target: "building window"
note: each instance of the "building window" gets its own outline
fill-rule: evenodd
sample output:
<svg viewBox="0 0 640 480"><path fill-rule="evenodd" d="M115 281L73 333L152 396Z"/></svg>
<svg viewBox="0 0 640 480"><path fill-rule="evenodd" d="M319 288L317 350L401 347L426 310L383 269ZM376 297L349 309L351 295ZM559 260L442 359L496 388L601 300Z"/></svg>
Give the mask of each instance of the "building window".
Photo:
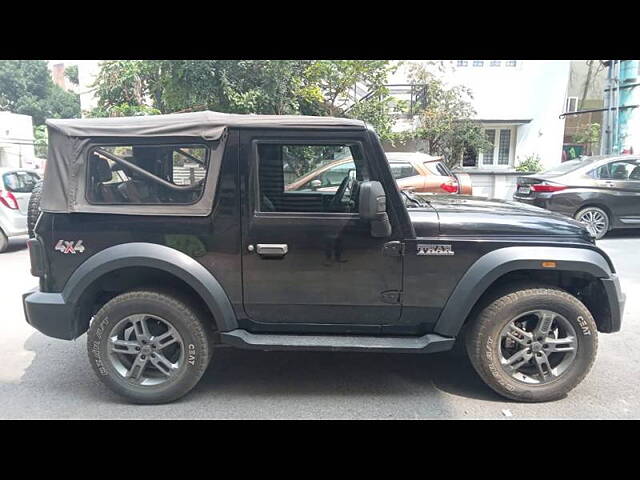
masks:
<svg viewBox="0 0 640 480"><path fill-rule="evenodd" d="M564 112L576 112L577 110L578 101L578 97L567 97L566 99Z"/></svg>
<svg viewBox="0 0 640 480"><path fill-rule="evenodd" d="M505 62L505 66L508 67L516 67L517 61L515 60L508 60L506 61Z"/></svg>
<svg viewBox="0 0 640 480"><path fill-rule="evenodd" d="M468 61L466 60L458 60L457 63L457 67L467 67L468 65Z"/></svg>
<svg viewBox="0 0 640 480"><path fill-rule="evenodd" d="M495 137L496 129L485 129L485 135L487 140L492 146L483 151L483 165L493 165Z"/></svg>
<svg viewBox="0 0 640 480"><path fill-rule="evenodd" d="M501 129L500 132L499 144L498 161L498 165L509 165L509 159L511 139L511 129Z"/></svg>
<svg viewBox="0 0 640 480"><path fill-rule="evenodd" d="M468 148L463 155L463 167L480 167L484 168L499 167L507 167L512 163L513 155L512 140L515 127L503 127L501 128L490 128L484 130L485 137L491 146L478 152Z"/></svg>
<svg viewBox="0 0 640 480"><path fill-rule="evenodd" d="M493 60L490 62L490 66L493 67L500 67L502 62L499 60Z"/></svg>
<svg viewBox="0 0 640 480"><path fill-rule="evenodd" d="M484 65L484 61L482 60L474 60L472 65L474 66L472 67L483 67Z"/></svg>

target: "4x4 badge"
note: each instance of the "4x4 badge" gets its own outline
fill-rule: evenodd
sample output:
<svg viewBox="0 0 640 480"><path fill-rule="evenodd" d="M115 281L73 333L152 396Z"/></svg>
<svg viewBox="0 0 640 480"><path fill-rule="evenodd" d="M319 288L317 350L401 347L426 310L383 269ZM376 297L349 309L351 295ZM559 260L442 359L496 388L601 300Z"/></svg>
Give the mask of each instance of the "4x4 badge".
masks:
<svg viewBox="0 0 640 480"><path fill-rule="evenodd" d="M84 245L82 240L75 241L67 241L59 240L54 249L63 253L64 254L70 254L83 253L85 249Z"/></svg>
<svg viewBox="0 0 640 480"><path fill-rule="evenodd" d="M433 244L417 244L417 255L449 256L456 254L452 249L451 245Z"/></svg>

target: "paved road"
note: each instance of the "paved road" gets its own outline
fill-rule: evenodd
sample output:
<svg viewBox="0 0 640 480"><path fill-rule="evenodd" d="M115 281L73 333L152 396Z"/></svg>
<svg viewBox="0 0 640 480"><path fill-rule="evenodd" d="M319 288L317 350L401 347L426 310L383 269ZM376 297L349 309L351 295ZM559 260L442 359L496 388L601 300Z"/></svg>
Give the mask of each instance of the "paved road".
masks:
<svg viewBox="0 0 640 480"><path fill-rule="evenodd" d="M623 232L599 242L612 257L622 278L622 286L629 296L622 333L614 335L601 335L598 360L588 378L564 399L552 403L531 405L505 402L481 382L466 359L449 353L431 355L299 352L258 352L227 349L217 352L201 383L184 399L173 404L160 406L132 406L125 403L104 387L94 375L86 357L84 336L74 342L51 339L34 330L24 322L20 294L36 284L28 272L28 256L23 240L12 242L11 250L0 257L0 418L159 418L163 419L198 418L306 418L404 419L423 418L640 418L640 328L638 321L640 311L640 232Z"/></svg>

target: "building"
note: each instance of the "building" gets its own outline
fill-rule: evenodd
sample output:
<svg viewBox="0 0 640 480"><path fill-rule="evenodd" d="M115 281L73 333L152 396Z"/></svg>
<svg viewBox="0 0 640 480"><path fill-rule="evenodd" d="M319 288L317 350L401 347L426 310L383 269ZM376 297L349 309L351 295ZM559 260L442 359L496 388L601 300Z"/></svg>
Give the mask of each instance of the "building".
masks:
<svg viewBox="0 0 640 480"><path fill-rule="evenodd" d="M560 164L562 157L565 120L561 115L564 111L571 61L507 60L453 60L443 62L444 68L439 74L448 86L463 85L471 90L473 97L471 101L476 112L475 119L481 124L487 138L493 145L493 150L482 152L469 152L457 167L471 175L474 183L474 192L480 195L506 199L512 196L518 174L514 169L518 164L529 157L538 157L544 169ZM408 72L409 66L405 64L400 67L390 80L391 84L409 84Z"/></svg>
<svg viewBox="0 0 640 480"><path fill-rule="evenodd" d="M603 61L597 60L578 60L571 61L567 91L567 95L564 108L565 118L565 124L563 148L567 160L578 157L583 154L599 154L601 147L600 137L591 146L577 141L577 134L594 124L598 124L602 132L603 121L604 93L605 95L607 69ZM586 113L576 113L584 110Z"/></svg>
<svg viewBox="0 0 640 480"><path fill-rule="evenodd" d="M39 169L41 160L35 157L34 148L34 141L32 120L31 116L12 113L5 111L0 111L0 166L4 167L27 168L32 168Z"/></svg>

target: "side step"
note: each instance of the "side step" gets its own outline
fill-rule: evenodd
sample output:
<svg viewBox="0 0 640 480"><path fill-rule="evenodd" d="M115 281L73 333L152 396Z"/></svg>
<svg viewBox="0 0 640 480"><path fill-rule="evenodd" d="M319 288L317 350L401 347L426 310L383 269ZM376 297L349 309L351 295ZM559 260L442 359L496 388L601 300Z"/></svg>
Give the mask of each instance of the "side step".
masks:
<svg viewBox="0 0 640 480"><path fill-rule="evenodd" d="M303 350L326 351L361 351L365 352L376 351L381 352L432 353L450 350L453 346L455 338L443 337L436 334L428 334L418 337L390 337L339 335L302 335L280 334L254 334L242 329L237 329L227 332L220 332L220 338L222 343L240 348L268 350Z"/></svg>

